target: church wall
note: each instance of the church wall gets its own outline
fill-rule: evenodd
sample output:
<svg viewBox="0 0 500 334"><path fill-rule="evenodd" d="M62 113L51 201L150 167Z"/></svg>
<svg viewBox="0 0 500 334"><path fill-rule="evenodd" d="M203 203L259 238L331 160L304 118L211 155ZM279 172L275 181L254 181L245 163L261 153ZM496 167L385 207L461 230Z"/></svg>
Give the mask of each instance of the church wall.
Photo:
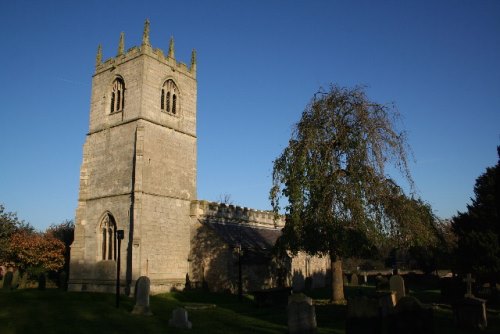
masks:
<svg viewBox="0 0 500 334"><path fill-rule="evenodd" d="M181 65L174 60L170 59L165 60L160 58L153 54L152 57L144 57L144 78L141 86L143 97L141 115L147 119L180 131L192 136L196 136L196 114L197 92L196 81L188 71L186 67ZM179 90L177 113L174 115L160 110L161 88L164 82L171 78L176 84Z"/></svg>
<svg viewBox="0 0 500 334"><path fill-rule="evenodd" d="M189 212L190 202L182 199L171 199L143 193L140 200L140 219L137 227L137 238L140 242L140 275L147 275L151 281L151 292L169 291L173 287L182 287L185 282L185 277L188 272L188 259L190 247L189 236Z"/></svg>
<svg viewBox="0 0 500 334"><path fill-rule="evenodd" d="M295 290L299 291L305 289L305 282L306 278L311 277L311 288L316 288L325 287L328 281L330 265L330 261L329 257L310 256L303 252L300 252L292 258L290 285Z"/></svg>
<svg viewBox="0 0 500 334"><path fill-rule="evenodd" d="M137 189L146 193L188 200L193 200L196 196L196 138L180 133L171 129L147 122L141 121L144 126L143 161L141 179L137 184ZM189 220L189 211L185 218Z"/></svg>
<svg viewBox="0 0 500 334"><path fill-rule="evenodd" d="M119 194L130 193L132 184L132 173L134 153L135 131L136 123L129 123L118 127L110 128L88 136L84 148L84 156L81 171L81 187L80 200L94 199Z"/></svg>
<svg viewBox="0 0 500 334"><path fill-rule="evenodd" d="M92 80L92 90L90 119L89 132L91 133L137 118L141 109L142 93L141 94L143 69L143 57L139 57L139 53L138 49L134 49L125 56L118 57L109 60L102 66L109 65L113 65L117 66L116 68L97 71ZM110 114L111 99L111 89L113 82L117 77L121 77L125 85L125 101L123 111Z"/></svg>

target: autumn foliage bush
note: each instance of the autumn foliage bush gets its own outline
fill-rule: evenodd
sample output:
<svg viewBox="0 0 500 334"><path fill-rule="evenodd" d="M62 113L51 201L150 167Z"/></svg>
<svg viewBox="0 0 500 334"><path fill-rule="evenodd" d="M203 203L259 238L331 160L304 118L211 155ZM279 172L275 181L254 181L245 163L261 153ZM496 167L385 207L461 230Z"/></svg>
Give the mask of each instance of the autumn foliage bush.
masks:
<svg viewBox="0 0 500 334"><path fill-rule="evenodd" d="M19 231L12 234L10 238L10 247L11 259L23 270L27 270L30 268L39 268L45 271L57 271L63 267L64 263L64 256L65 246L63 242L55 238L49 234L35 233L31 233L24 231Z"/></svg>

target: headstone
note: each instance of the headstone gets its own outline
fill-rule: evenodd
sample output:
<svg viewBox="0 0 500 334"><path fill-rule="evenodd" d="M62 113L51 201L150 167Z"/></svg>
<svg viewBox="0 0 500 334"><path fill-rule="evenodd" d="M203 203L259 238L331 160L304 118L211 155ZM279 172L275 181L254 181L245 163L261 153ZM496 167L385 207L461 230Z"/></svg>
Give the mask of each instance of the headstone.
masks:
<svg viewBox="0 0 500 334"><path fill-rule="evenodd" d="M433 333L433 311L431 307L426 306L415 298L410 296L407 296L400 299L394 309L394 313L388 317L388 334L402 334L400 333L410 334Z"/></svg>
<svg viewBox="0 0 500 334"><path fill-rule="evenodd" d="M483 329L487 327L486 300L474 297L465 297L465 298L453 304L453 311L455 322L458 327Z"/></svg>
<svg viewBox="0 0 500 334"><path fill-rule="evenodd" d="M364 284L366 285L368 281L367 273L365 271L363 274Z"/></svg>
<svg viewBox="0 0 500 334"><path fill-rule="evenodd" d="M142 276L136 281L135 294L135 305L133 311L132 309L132 314L148 315L152 315L150 308L149 300L150 286L150 279L146 276Z"/></svg>
<svg viewBox="0 0 500 334"><path fill-rule="evenodd" d="M396 293L396 298L398 302L402 297L405 297L405 287L403 278L399 275L395 275L391 277L389 282L390 288L391 291L395 291Z"/></svg>
<svg viewBox="0 0 500 334"><path fill-rule="evenodd" d="M379 306L380 314L382 317L386 317L389 315L394 313L394 309L397 303L396 295L396 291L388 291L390 292L385 292L379 293Z"/></svg>
<svg viewBox="0 0 500 334"><path fill-rule="evenodd" d="M390 290L389 283L389 282L386 277L382 276L383 275L378 275L376 278L376 290L379 291L385 291Z"/></svg>
<svg viewBox="0 0 500 334"><path fill-rule="evenodd" d="M354 272L351 276L351 278L350 285L353 286L358 286L358 277Z"/></svg>
<svg viewBox="0 0 500 334"><path fill-rule="evenodd" d="M3 289L6 290L10 290L12 286L13 278L14 275L13 274L11 271L8 271L4 276L4 280Z"/></svg>
<svg viewBox="0 0 500 334"><path fill-rule="evenodd" d="M45 290L46 286L46 278L44 273L43 273L38 276L38 290Z"/></svg>
<svg viewBox="0 0 500 334"><path fill-rule="evenodd" d="M348 299L347 308L346 330L346 334L382 333L382 319L379 312L379 301L375 298L369 298L365 296L353 297Z"/></svg>
<svg viewBox="0 0 500 334"><path fill-rule="evenodd" d="M67 273L64 271L62 271L59 275L59 289L66 291L67 289Z"/></svg>
<svg viewBox="0 0 500 334"><path fill-rule="evenodd" d="M466 298L474 297L472 293L472 283L476 282L475 281L472 277L470 273L469 272L464 280L463 278L463 282L465 282L467 287L467 291L465 295L463 296Z"/></svg>
<svg viewBox="0 0 500 334"><path fill-rule="evenodd" d="M15 270L13 273L13 277L11 287L11 289L17 289L21 283L21 280L22 278L20 274L19 270ZM25 276L27 276L26 274Z"/></svg>
<svg viewBox="0 0 500 334"><path fill-rule="evenodd" d="M169 321L169 326L172 327L188 329L192 329L192 324L188 319L188 315L187 311L183 308L177 308L173 310L171 319Z"/></svg>
<svg viewBox="0 0 500 334"><path fill-rule="evenodd" d="M287 309L288 321L288 330L290 334L297 334L316 333L317 327L315 309L314 305L312 303L312 299L308 297L303 294L299 293L300 294L294 294L291 296L289 298Z"/></svg>

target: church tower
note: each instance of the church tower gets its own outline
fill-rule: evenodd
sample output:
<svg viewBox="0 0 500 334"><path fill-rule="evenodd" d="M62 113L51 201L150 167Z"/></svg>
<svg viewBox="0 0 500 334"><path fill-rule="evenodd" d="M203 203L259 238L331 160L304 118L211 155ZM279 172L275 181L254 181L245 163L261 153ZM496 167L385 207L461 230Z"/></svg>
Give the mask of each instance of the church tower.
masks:
<svg viewBox="0 0 500 334"><path fill-rule="evenodd" d="M124 238L121 243L121 267L120 274L121 286L130 291L138 277L145 275L151 279L151 292L167 291L175 286L182 286L189 270L188 260L190 249L190 202L196 199L196 156L197 152L196 121L197 88L196 75L196 55L193 49L190 67L175 59L174 41L171 37L167 56L161 50L152 48L149 38L149 21L146 21L141 46L125 50L123 32L120 37L118 51L115 57L102 62L102 51L99 45L92 84L89 131L83 148L78 205L75 223L75 238L71 248L70 276L69 289L73 291L114 291L116 279L117 241L117 230L124 230Z"/></svg>

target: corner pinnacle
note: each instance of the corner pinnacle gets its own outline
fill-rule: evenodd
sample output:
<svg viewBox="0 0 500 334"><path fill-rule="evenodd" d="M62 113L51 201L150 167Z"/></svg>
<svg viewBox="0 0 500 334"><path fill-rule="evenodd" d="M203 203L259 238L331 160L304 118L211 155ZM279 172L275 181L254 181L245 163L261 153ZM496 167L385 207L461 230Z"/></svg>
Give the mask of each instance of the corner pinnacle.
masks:
<svg viewBox="0 0 500 334"><path fill-rule="evenodd" d="M175 59L175 51L174 42L174 38L175 37L171 36L169 45L168 56L170 58Z"/></svg>
<svg viewBox="0 0 500 334"><path fill-rule="evenodd" d="M117 55L119 56L124 54L124 32L121 32L120 35L118 50L118 54Z"/></svg>
<svg viewBox="0 0 500 334"><path fill-rule="evenodd" d="M144 25L144 29L142 39L142 46L151 46L149 38L150 24L149 18L148 20L147 18Z"/></svg>
<svg viewBox="0 0 500 334"><path fill-rule="evenodd" d="M96 67L102 64L102 47L100 43L98 46L96 58Z"/></svg>
<svg viewBox="0 0 500 334"><path fill-rule="evenodd" d="M195 71L196 69L196 50L194 49L192 50L191 59L191 66L190 71Z"/></svg>

